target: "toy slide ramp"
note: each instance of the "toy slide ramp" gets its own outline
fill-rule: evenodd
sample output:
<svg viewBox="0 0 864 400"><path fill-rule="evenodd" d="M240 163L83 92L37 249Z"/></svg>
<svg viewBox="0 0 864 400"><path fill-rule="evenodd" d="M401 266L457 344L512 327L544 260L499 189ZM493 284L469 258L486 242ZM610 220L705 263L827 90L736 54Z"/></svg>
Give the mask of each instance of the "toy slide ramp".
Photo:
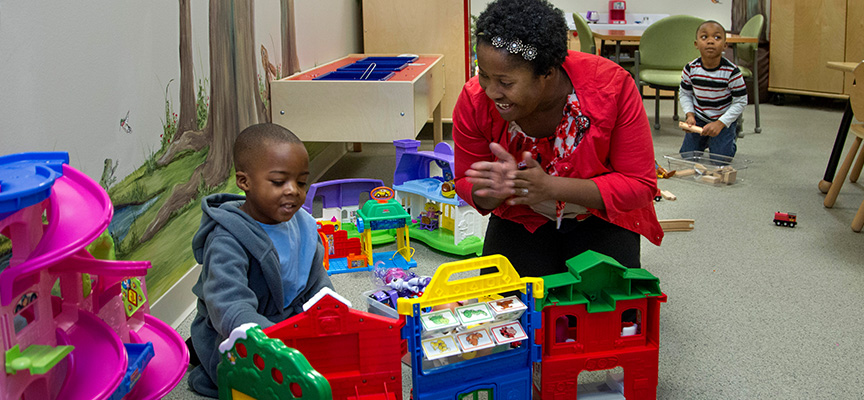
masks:
<svg viewBox="0 0 864 400"><path fill-rule="evenodd" d="M174 388L184 376L189 360L189 354L185 343L176 331L162 321L146 313L144 317L145 324L136 331L130 332L131 339L137 343L152 342L155 354L142 374L140 379L132 390L124 399L131 400L160 399Z"/></svg>
<svg viewBox="0 0 864 400"><path fill-rule="evenodd" d="M58 328L58 344L71 345L76 347L68 357L68 375L58 395L57 400L84 400L105 399L112 395L124 376L128 361L126 351L120 339L110 327L97 316L84 310L78 310L78 321L66 331Z"/></svg>
<svg viewBox="0 0 864 400"><path fill-rule="evenodd" d="M47 209L47 224L43 236L27 259L20 264L6 269L0 275L0 304L7 305L12 301L15 294L13 288L15 281L20 277L28 276L72 255L84 248L101 234L109 224L113 211L109 198L97 183L79 171L65 164L62 165L63 175L55 180Z"/></svg>

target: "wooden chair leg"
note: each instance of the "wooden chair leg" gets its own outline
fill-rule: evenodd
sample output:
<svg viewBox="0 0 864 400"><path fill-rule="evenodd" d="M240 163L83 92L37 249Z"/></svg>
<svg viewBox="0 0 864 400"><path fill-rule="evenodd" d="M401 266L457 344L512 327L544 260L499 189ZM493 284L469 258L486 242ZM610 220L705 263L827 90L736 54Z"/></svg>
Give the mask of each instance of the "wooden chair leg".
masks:
<svg viewBox="0 0 864 400"><path fill-rule="evenodd" d="M862 171L862 167L864 167L864 152L859 152L858 156L855 163L850 172L850 182L857 182L858 178L859 178Z"/></svg>
<svg viewBox="0 0 864 400"><path fill-rule="evenodd" d="M864 200L859 207L858 211L853 219L851 226L852 230L856 232L860 232L864 226Z"/></svg>
<svg viewBox="0 0 864 400"><path fill-rule="evenodd" d="M755 118L755 133L761 133L760 119L759 104L759 95L758 60L758 45L753 58L753 78Z"/></svg>
<svg viewBox="0 0 864 400"><path fill-rule="evenodd" d="M852 145L847 156L836 175L827 194L823 204L827 208L831 208L834 204L841 188L848 174L853 161L862 141L860 137L856 136L853 141Z"/></svg>

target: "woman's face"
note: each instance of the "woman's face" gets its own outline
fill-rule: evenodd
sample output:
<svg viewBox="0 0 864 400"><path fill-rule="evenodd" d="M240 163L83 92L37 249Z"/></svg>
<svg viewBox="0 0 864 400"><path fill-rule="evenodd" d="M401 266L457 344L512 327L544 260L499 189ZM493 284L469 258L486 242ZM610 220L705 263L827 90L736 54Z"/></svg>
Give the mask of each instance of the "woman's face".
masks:
<svg viewBox="0 0 864 400"><path fill-rule="evenodd" d="M536 76L530 63L517 61L506 49L500 48L482 42L477 45L477 59L479 70L479 83L487 95L495 104L496 108L505 121L516 121L531 115L542 101L549 81L548 76Z"/></svg>

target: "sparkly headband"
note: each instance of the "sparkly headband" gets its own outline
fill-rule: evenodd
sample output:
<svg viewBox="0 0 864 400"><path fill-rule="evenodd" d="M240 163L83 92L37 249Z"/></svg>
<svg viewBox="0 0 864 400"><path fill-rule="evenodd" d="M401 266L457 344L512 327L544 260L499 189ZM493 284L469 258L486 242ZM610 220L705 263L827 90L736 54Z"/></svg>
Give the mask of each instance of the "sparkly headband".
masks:
<svg viewBox="0 0 864 400"><path fill-rule="evenodd" d="M537 55L537 50L535 46L523 44L520 39L515 39L512 41L508 42L500 36L496 36L491 39L492 45L498 48L504 47L512 54L520 54L525 60L530 61L534 59Z"/></svg>

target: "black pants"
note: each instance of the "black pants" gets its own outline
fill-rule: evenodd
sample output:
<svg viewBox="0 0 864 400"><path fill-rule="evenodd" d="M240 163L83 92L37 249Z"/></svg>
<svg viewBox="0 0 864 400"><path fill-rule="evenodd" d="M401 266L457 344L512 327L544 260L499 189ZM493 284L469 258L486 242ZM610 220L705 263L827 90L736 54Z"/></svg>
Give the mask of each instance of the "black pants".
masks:
<svg viewBox="0 0 864 400"><path fill-rule="evenodd" d="M551 274L565 272L567 260L588 250L592 250L611 257L627 268L641 268L640 255L640 236L636 233L605 221L595 216L579 221L565 218L560 229L556 229L556 221L550 221L532 233L520 224L491 214L484 242L483 255L501 254L507 257L520 276L540 277ZM494 273L493 269L483 269L481 273Z"/></svg>

